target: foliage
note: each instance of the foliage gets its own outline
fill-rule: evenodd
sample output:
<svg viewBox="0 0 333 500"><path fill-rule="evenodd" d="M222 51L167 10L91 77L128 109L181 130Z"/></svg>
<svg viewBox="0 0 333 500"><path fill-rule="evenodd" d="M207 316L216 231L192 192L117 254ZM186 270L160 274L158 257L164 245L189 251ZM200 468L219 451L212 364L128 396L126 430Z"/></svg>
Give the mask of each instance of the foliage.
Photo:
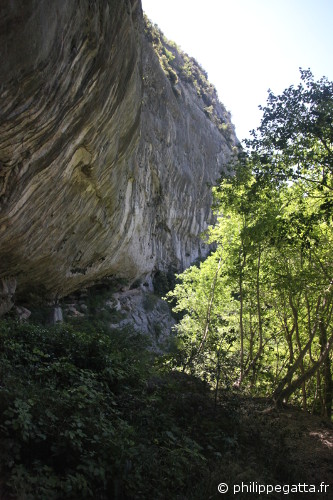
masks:
<svg viewBox="0 0 333 500"><path fill-rule="evenodd" d="M332 214L333 202L332 195L333 153L332 149L333 137L332 117L333 113L333 83L324 77L315 83L311 70L301 70L301 82L297 87L291 86L284 91L282 95L276 96L269 90L267 106L262 108L263 116L261 124L257 131L252 132L253 139L246 141L250 149L253 169L258 185L273 182L278 185L285 182L296 181L305 196L310 196L317 199L317 212L328 217ZM315 218L306 222L311 225L316 223Z"/></svg>
<svg viewBox="0 0 333 500"><path fill-rule="evenodd" d="M247 141L248 152L240 157L233 176L224 178L214 191L217 222L209 231L209 240L217 245L216 252L197 268L192 267L179 276L180 283L166 297L176 302L175 311L183 310L185 314L177 328L181 341L177 355L170 361L186 370L210 378L217 388L219 383L245 388L255 395L272 395L277 403L292 397L294 401L330 417L332 405L332 384L331 365L333 334L331 318L333 310L332 209L332 145L333 87L325 78L315 83L310 71L301 71L302 82L297 88L291 87L277 97L270 92L261 125L251 141Z"/></svg>
<svg viewBox="0 0 333 500"><path fill-rule="evenodd" d="M175 59L174 51L180 50L176 45L166 39L157 26L152 24L146 16L144 16L145 28L145 35L152 44L155 51L159 59L160 64L163 70L166 75L170 80L172 84L176 85L178 82L178 76L175 70L173 62Z"/></svg>
<svg viewBox="0 0 333 500"><path fill-rule="evenodd" d="M194 498L194 481L208 479L211 463L215 461L218 446L230 447L229 441L221 441L221 436L205 438L206 430L215 425L209 392L202 383L153 368L152 354L147 350L142 337L128 331L109 332L83 322L76 328L66 324L51 328L6 320L0 322L0 448L0 472L3 484L1 494L4 498L47 499L67 499L88 498L99 499L132 498L138 499L171 497ZM199 413L193 410L202 407Z"/></svg>
<svg viewBox="0 0 333 500"><path fill-rule="evenodd" d="M68 325L46 328L39 325L0 321L0 450L1 497L41 500L52 499L58 500L83 498L100 499L163 499L167 498L200 500L207 497L215 498L217 485L222 479L230 484L239 480L249 483L255 479L265 483L290 482L308 479L309 471L304 470L303 459L300 467L293 469L295 458L288 453L294 446L280 447L286 437L286 424L272 415L272 423L265 415L266 401L249 401L231 393L219 393L218 404L215 408L208 386L196 378L170 370L161 359L153 369L153 359L140 338L129 331L107 332L86 323L77 328ZM291 420L287 414L288 432L299 432L299 416ZM259 418L261 432L257 431Z"/></svg>
<svg viewBox="0 0 333 500"><path fill-rule="evenodd" d="M172 270L172 269L167 270L169 271L160 271L160 270L156 272L153 278L153 282L154 292L160 297L164 295L171 289L175 286L175 274Z"/></svg>
<svg viewBox="0 0 333 500"><path fill-rule="evenodd" d="M135 360L136 355L118 341L119 350L115 349L115 341L110 336L92 329L86 332L77 331L68 325L48 330L40 326L2 322L1 327L1 386L0 401L2 413L1 430L2 457L1 464L2 477L8 477L7 485L19 496L24 494L26 498L74 498L103 497L102 492L116 487L116 479L122 472L124 450L131 445L132 429L128 422L121 418L116 395L120 387L129 389L139 379L141 367ZM136 341L132 339L133 348Z"/></svg>
<svg viewBox="0 0 333 500"><path fill-rule="evenodd" d="M150 293L146 293L144 297L143 304L144 310L147 312L149 312L153 311L155 307L158 302L158 296L154 294Z"/></svg>

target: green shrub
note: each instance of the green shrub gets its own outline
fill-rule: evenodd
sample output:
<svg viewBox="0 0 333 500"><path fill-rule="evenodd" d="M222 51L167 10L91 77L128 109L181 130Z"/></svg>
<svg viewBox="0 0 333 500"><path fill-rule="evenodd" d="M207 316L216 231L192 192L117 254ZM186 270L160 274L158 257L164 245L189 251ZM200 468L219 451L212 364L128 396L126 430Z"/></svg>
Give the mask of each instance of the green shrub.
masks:
<svg viewBox="0 0 333 500"><path fill-rule="evenodd" d="M146 293L143 300L143 304L144 310L147 312L152 312L156 305L158 300L158 296L155 295L150 293Z"/></svg>
<svg viewBox="0 0 333 500"><path fill-rule="evenodd" d="M254 466L245 478L251 481L256 470L261 470L264 475L270 474L262 460L262 451L266 444L254 445L252 437L259 416L254 416L250 430L247 419L242 427L239 408L240 402L231 395L217 410L206 384L191 376L171 371L168 357L155 359L146 348L143 336L126 329L110 332L101 325L81 320L74 326L65 324L52 328L0 320L0 497L8 499L41 500L93 499L100 500L192 499L215 498L217 485L223 471L223 480L231 483L240 472L246 470L250 456ZM277 459L286 459L286 453L283 449L271 462L274 468ZM246 443L250 439L250 450L247 455L241 445L241 439ZM278 439L275 450L280 450Z"/></svg>
<svg viewBox="0 0 333 500"><path fill-rule="evenodd" d="M160 271L160 270L156 272L153 278L153 283L154 291L157 295L161 297L165 295L175 286L176 281L176 277L174 272L171 269L167 271Z"/></svg>
<svg viewBox="0 0 333 500"><path fill-rule="evenodd" d="M143 337L128 330L110 332L97 325L80 320L76 326L65 324L50 328L38 325L0 321L0 478L5 485L1 493L4 498L23 498L29 500L90 498L95 499L131 498L138 499L176 497L180 492L193 491L192 482L197 478L208 473L202 445L191 429L199 417L189 411L182 416L183 400L183 382L175 384L171 374L160 375L153 367L152 354L147 351ZM200 438L200 425L196 424Z"/></svg>
<svg viewBox="0 0 333 500"><path fill-rule="evenodd" d="M0 392L1 423L0 436L2 455L0 460L2 477L6 477L8 488L21 498L102 498L102 492L112 491L122 473L126 460L126 450L130 447L133 431L131 425L120 414L117 394L123 386L123 398L135 385L135 390L142 390L141 384L144 370L137 359L139 340L124 334L121 341L102 331L80 332L68 325L50 329L34 325L2 322L0 334L0 375L2 382ZM136 348L131 354L131 341ZM123 344L126 336L127 345Z"/></svg>

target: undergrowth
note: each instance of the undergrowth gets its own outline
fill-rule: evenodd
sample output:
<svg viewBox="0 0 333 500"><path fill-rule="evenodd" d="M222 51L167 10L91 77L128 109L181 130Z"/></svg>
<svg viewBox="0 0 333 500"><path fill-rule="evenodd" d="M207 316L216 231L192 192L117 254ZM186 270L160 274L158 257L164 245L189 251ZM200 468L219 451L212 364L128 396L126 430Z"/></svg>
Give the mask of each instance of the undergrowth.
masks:
<svg viewBox="0 0 333 500"><path fill-rule="evenodd" d="M0 472L3 485L1 494L4 498L37 499L70 499L87 498L100 499L195 498L193 484L209 476L209 460L215 457L217 443L202 440L206 419L205 415L211 408L206 386L181 374L165 373L154 366L153 354L147 350L143 337L126 330L114 332L83 322L76 326L65 324L50 328L7 320L0 322Z"/></svg>
<svg viewBox="0 0 333 500"><path fill-rule="evenodd" d="M220 394L217 409L208 386L194 377L173 371L147 348L145 337L128 330L108 330L103 324L80 321L76 324L64 324L53 327L3 320L0 324L0 498L7 500L53 500L80 499L109 500L143 499L199 500L221 498L216 486L221 482L260 481L267 484L300 478L300 470L292 470L293 460L283 446L284 428L271 430L270 422L253 414L254 404L230 392ZM238 498L246 498L245 494L238 494Z"/></svg>

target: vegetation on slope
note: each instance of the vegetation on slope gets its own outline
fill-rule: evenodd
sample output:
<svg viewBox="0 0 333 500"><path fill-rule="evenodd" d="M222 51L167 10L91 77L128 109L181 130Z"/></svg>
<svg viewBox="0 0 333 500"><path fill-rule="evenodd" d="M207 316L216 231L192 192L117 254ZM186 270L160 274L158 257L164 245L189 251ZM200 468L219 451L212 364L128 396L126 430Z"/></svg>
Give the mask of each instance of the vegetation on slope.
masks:
<svg viewBox="0 0 333 500"><path fill-rule="evenodd" d="M333 389L332 377L333 249L333 84L325 78L315 82L310 71L301 71L302 83L296 88L290 87L279 97L270 92L260 128L247 143L248 152L241 155L232 175L225 177L215 191L217 222L208 232L209 241L216 244L217 250L199 267L193 266L179 276L180 283L168 294L169 299L176 302L175 311L184 313L184 317L178 326L179 352L170 362L187 372L201 376L212 382L218 391L218 386L242 388L254 396L270 396L279 404L289 400L305 409L331 418Z"/></svg>
<svg viewBox="0 0 333 500"><path fill-rule="evenodd" d="M221 482L236 484L259 481L265 484L288 484L331 480L325 468L327 457L324 442L333 442L333 429L317 419L301 423L300 415L291 409L264 414L269 404L264 400L251 400L232 393L220 393L215 406L213 395L208 386L198 379L166 368L148 352L143 338L129 331L113 332L100 325L92 327L90 322L75 326L65 324L50 328L7 320L0 323L0 456L1 498L41 500L52 499L187 499L218 498L217 485ZM314 449L316 449L316 467L312 466ZM246 494L239 493L237 498L246 498ZM302 460L298 451L302 446ZM320 478L315 474L320 470Z"/></svg>
<svg viewBox="0 0 333 500"><path fill-rule="evenodd" d="M159 498L158 490L168 488L172 492L189 486L195 474L201 471L204 460L202 449L186 426L182 429L181 425L174 416L177 404L174 397L170 406L164 406L173 381L156 377L154 370L149 369L151 357L141 337L125 331L113 333L87 323L77 327L63 325L48 329L38 325L9 322L1 322L0 350L1 389L0 393L1 415L0 437L1 449L1 476L5 481L3 494L7 497L39 499L50 498Z"/></svg>

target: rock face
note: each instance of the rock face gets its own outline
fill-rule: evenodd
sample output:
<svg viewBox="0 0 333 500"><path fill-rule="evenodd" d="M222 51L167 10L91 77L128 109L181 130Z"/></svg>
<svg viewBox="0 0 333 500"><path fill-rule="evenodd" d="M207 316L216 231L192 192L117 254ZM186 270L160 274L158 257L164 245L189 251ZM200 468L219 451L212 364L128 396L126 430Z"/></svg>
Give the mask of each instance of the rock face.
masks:
<svg viewBox="0 0 333 500"><path fill-rule="evenodd" d="M135 331L147 336L150 341L152 349L156 352L164 352L170 341L170 331L177 321L172 317L168 304L154 294L148 292L142 288L137 289L129 290L113 294L111 308L116 301L116 306L122 313L125 317L119 321L113 321L110 326L116 329L120 329L129 326Z"/></svg>
<svg viewBox="0 0 333 500"><path fill-rule="evenodd" d="M80 318L89 321L105 323L112 329L118 331L129 328L132 333L137 333L145 336L148 341L148 346L156 352L166 352L172 343L172 335L171 330L176 322L167 303L155 294L150 292L145 285L132 289L120 289L116 292L106 288L101 292L92 287L88 290L82 289L77 292L66 297L62 302L62 306L51 307L48 319L49 324Z"/></svg>
<svg viewBox="0 0 333 500"><path fill-rule="evenodd" d="M12 298L15 293L16 287L16 278L6 278L0 279L0 316L6 313L13 307L14 303L12 302Z"/></svg>
<svg viewBox="0 0 333 500"><path fill-rule="evenodd" d="M138 0L56 0L12 0L0 6L0 278L16 280L18 294L33 292L51 299L63 296L83 285L87 286L106 276L124 277L130 281L151 275L158 269L181 269L207 251L199 237L209 221L211 200L209 183L213 183L230 157L237 141L223 108L210 86L210 104L189 76L189 59L166 41L149 23L144 26L141 4ZM221 125L229 126L229 136L222 131Z"/></svg>

